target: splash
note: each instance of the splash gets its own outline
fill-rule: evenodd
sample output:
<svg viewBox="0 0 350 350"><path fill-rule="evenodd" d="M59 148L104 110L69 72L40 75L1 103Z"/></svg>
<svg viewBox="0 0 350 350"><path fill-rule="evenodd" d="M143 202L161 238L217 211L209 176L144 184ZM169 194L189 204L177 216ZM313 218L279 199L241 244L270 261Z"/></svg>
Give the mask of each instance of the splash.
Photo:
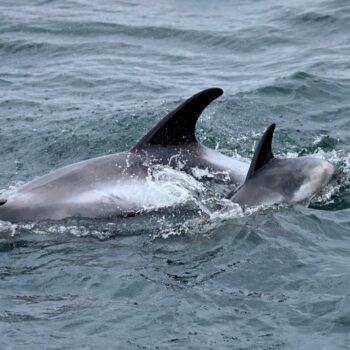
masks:
<svg viewBox="0 0 350 350"><path fill-rule="evenodd" d="M13 237L18 233L17 228L18 230L18 225L10 223L10 222L0 220L0 234L3 238L4 237L10 236L8 237Z"/></svg>

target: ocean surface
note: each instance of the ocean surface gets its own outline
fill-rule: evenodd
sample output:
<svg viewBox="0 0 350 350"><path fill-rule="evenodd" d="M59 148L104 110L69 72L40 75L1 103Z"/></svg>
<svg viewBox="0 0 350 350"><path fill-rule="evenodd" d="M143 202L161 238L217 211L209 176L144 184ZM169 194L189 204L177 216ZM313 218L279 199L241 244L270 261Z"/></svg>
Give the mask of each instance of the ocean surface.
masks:
<svg viewBox="0 0 350 350"><path fill-rule="evenodd" d="M225 210L214 210L201 183L188 176L176 178L171 189L159 189L159 200L172 204L165 210L146 210L145 214L132 218L101 221L72 219L58 222L12 224L0 221L0 349L350 349L350 38L350 4L348 0L257 1L159 0L90 1L86 0L0 0L0 190L5 193L36 177L73 162L130 149L164 114L195 93L208 87L222 87L226 93L207 108L198 124L197 137L207 146L249 163L255 146L265 128L272 122L277 122L274 144L275 154L280 157L309 155L330 160L343 176L314 200L310 207L292 206L269 207L243 213L227 206ZM206 215L196 215L201 209Z"/></svg>

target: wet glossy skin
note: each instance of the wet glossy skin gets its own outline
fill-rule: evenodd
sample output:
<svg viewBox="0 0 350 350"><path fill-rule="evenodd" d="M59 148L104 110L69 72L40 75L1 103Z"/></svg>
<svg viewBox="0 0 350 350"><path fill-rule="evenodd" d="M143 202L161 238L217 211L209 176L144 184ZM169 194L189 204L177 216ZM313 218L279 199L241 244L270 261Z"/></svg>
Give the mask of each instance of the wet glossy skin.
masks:
<svg viewBox="0 0 350 350"><path fill-rule="evenodd" d="M306 157L290 159L274 159L261 169L230 197L232 201L244 206L271 205L285 203L292 204L299 203L308 205L313 196L320 192L320 190L330 182L335 174L335 167L327 161L319 159Z"/></svg>
<svg viewBox="0 0 350 350"><path fill-rule="evenodd" d="M6 198L6 203L0 206L0 219L12 221L28 220L33 221L52 219L57 220L69 217L106 218L136 214L144 209L142 195L138 197L135 192L142 194L146 189L152 166L163 165L194 175L196 170L204 170L216 175L209 180L219 182L224 178L230 189L241 186L229 199L243 206L270 205L284 203L300 203L308 205L312 197L320 191L332 179L335 169L328 161L305 157L290 159L273 159L242 185L248 170L248 164L230 158L196 143L183 146L172 146L166 147L152 146L136 152L127 152L100 157L70 165L43 176L28 183Z"/></svg>
<svg viewBox="0 0 350 350"><path fill-rule="evenodd" d="M192 144L181 147L152 147L136 152L127 152L100 157L70 165L43 176L28 183L6 198L6 203L0 206L0 219L12 221L28 220L33 221L52 219L57 220L69 217L106 218L133 214L143 209L142 195L139 199L134 191L141 193L146 189L149 169L156 165L164 165L190 173L195 169L201 169L216 173L224 172L228 174L230 186L236 186L242 182L249 166L232 159L198 144Z"/></svg>

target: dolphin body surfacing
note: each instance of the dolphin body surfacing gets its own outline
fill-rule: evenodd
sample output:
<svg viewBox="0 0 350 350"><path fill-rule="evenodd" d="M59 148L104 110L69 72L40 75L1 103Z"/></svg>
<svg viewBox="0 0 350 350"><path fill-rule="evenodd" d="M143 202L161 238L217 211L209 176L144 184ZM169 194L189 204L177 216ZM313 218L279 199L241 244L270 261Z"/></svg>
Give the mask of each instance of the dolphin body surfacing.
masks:
<svg viewBox="0 0 350 350"><path fill-rule="evenodd" d="M79 162L59 169L32 181L21 187L15 192L0 200L0 220L5 220L13 222L22 221L58 220L70 217L99 218L108 218L131 215L141 212L144 208L144 201L142 197L149 183L152 166L162 165L178 168L190 174L196 169L204 170L215 173L225 172L229 179L229 183L236 186L243 181L248 170L248 165L244 163L225 156L198 143L195 136L195 125L202 112L209 104L223 93L222 89L212 88L203 91L191 97L166 116L128 152L109 155ZM135 191L142 195L135 197Z"/></svg>
<svg viewBox="0 0 350 350"><path fill-rule="evenodd" d="M109 218L132 215L142 212L146 206L143 198L134 193L145 194L152 175L152 169L160 165L171 167L192 175L199 170L204 173L225 175L225 184L236 189L227 197L243 207L284 203L300 203L308 206L310 201L324 186L330 182L335 172L334 166L324 160L305 157L289 159L277 159L272 155L271 146L275 124L271 125L264 134L257 147L250 165L228 157L199 143L195 136L196 122L205 108L224 92L218 88L212 88L200 92L187 100L166 116L152 129L129 151L86 160L64 167L36 179L22 186L15 192L0 200L0 220L7 220L12 222L23 221L58 220L70 217L99 218ZM220 181L220 177L212 179Z"/></svg>
<svg viewBox="0 0 350 350"><path fill-rule="evenodd" d="M335 172L335 168L330 162L320 159L308 157L302 157L283 159L279 159L275 158L272 152L272 139L275 128L275 124L271 124L266 130L257 146L244 183L237 189L230 193L228 198L244 207L249 207L261 205L285 204L296 204L309 205L312 198L316 195L334 178Z"/></svg>

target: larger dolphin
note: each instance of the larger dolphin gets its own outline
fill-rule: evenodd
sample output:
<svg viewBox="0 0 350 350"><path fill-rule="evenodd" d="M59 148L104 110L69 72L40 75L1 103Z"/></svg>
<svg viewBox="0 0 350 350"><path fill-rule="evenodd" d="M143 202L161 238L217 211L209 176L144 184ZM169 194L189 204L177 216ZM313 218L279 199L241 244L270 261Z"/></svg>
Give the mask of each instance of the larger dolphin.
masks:
<svg viewBox="0 0 350 350"><path fill-rule="evenodd" d="M244 179L248 170L248 165L223 155L216 151L209 149L197 142L195 135L195 126L199 117L208 104L221 95L223 91L217 88L211 88L203 91L193 96L167 115L129 151L121 153L103 156L69 165L38 178L24 185L15 192L0 200L0 219L14 222L24 220L36 221L41 220L57 220L70 217L105 218L132 214L140 211L144 208L143 192L149 184L152 167L158 165L167 165L191 173L199 169L214 173L225 172L231 185L235 186L241 183ZM135 196L135 192L142 194Z"/></svg>

